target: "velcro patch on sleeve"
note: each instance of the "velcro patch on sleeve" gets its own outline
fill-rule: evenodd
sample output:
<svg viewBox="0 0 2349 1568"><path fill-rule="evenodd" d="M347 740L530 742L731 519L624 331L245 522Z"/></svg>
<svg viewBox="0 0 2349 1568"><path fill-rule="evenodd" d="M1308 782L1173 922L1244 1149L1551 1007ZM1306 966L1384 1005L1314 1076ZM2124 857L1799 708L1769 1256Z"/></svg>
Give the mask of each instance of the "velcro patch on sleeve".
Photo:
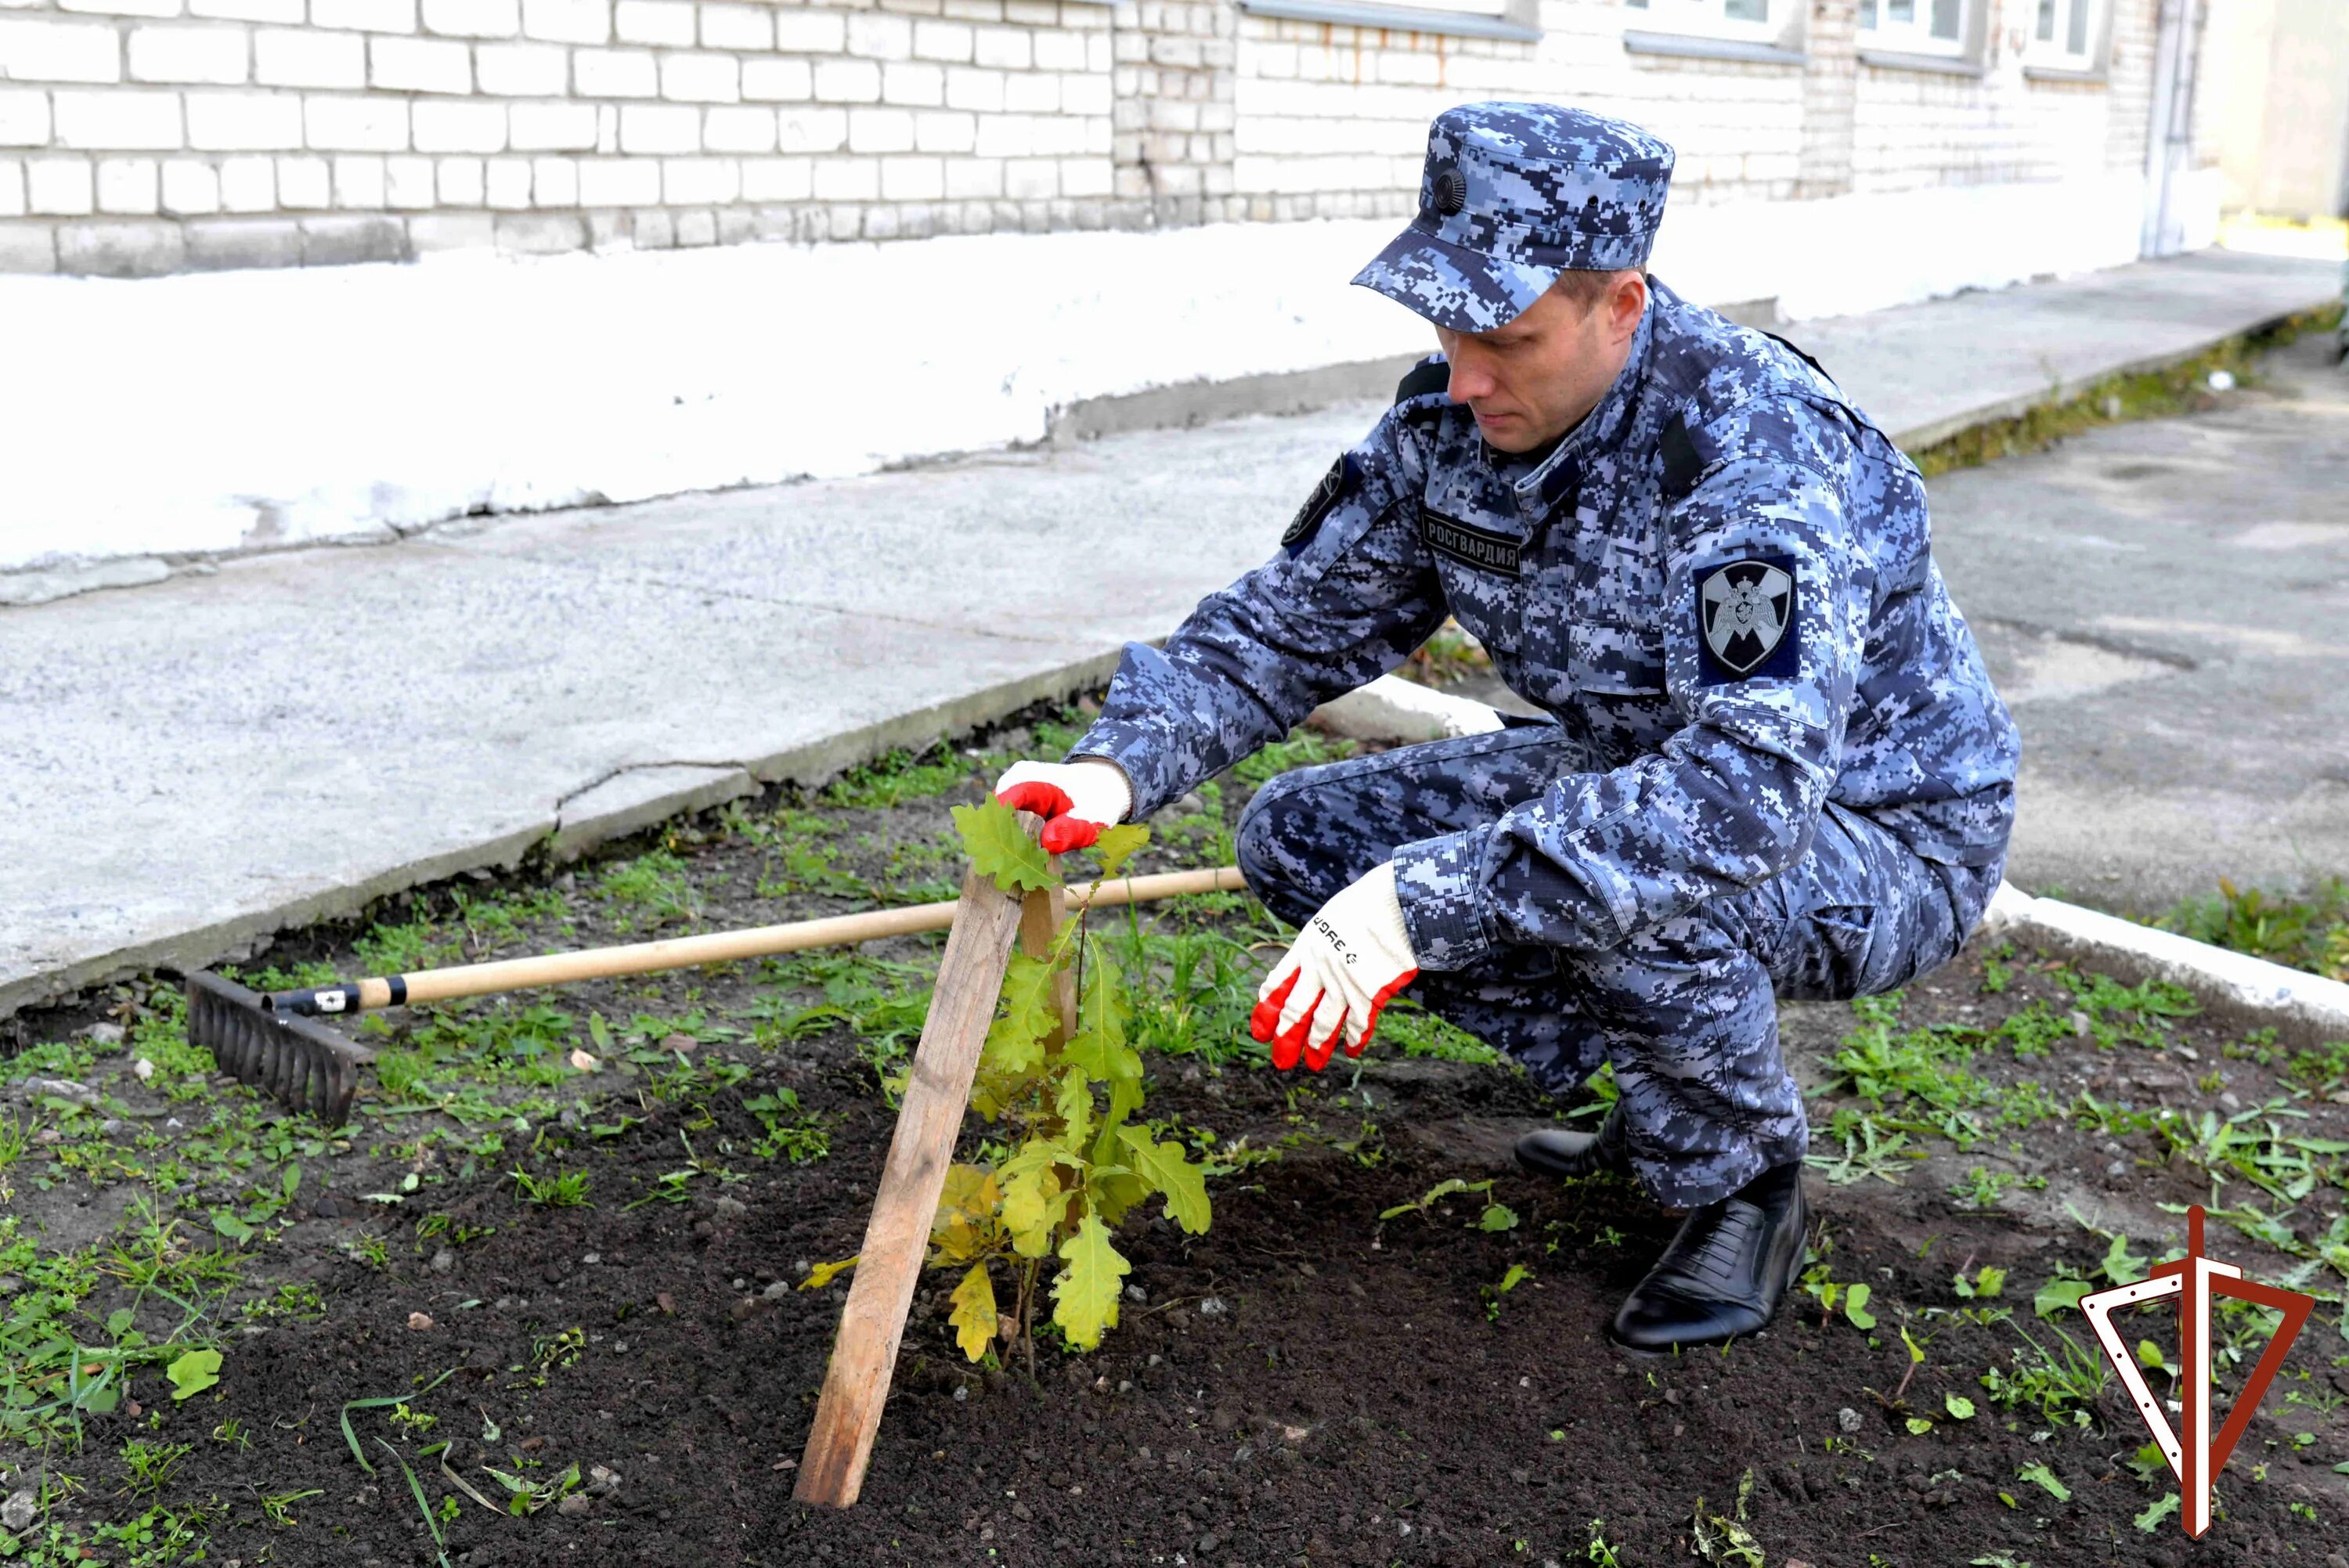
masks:
<svg viewBox="0 0 2349 1568"><path fill-rule="evenodd" d="M1799 670L1798 574L1794 557L1774 554L1728 562L1699 571L1695 578L1694 599L1701 685L1718 685L1760 677L1793 677Z"/></svg>
<svg viewBox="0 0 2349 1568"><path fill-rule="evenodd" d="M1350 456L1340 456L1301 507L1281 538L1281 547L1292 552L1309 540L1348 490L1352 471Z"/></svg>

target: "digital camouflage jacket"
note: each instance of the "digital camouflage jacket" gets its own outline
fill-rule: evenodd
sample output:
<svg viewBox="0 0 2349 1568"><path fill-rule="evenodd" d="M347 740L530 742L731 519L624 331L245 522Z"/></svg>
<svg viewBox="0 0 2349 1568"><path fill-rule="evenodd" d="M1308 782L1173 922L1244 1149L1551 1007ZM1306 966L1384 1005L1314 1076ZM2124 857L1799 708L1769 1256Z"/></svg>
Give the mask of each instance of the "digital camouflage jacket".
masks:
<svg viewBox="0 0 2349 1568"><path fill-rule="evenodd" d="M1393 857L1408 932L1423 969L1462 969L1501 943L1598 951L1714 896L1773 878L1801 858L1828 802L1876 820L1925 860L1985 867L2003 855L2013 814L2018 736L1931 557L1926 498L1918 470L1805 356L1655 285L1625 368L1597 408L1535 465L1486 448L1466 407L1449 402L1441 356L1422 362L1369 436L1333 465L1267 563L1202 602L1163 648L1128 645L1101 717L1071 755L1108 757L1130 777L1137 820L1288 731L1319 704L1394 668L1450 615L1482 642L1506 685L1555 718L1580 758L1537 799L1498 812L1490 824L1398 847Z"/></svg>

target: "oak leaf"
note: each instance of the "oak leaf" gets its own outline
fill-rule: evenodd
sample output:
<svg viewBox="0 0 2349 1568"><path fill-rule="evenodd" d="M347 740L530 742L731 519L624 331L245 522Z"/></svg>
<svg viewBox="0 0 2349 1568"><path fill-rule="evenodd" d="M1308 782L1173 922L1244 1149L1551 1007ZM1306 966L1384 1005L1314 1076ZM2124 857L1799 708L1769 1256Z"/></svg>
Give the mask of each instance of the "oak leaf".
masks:
<svg viewBox="0 0 2349 1568"><path fill-rule="evenodd" d="M993 879L1002 892L1012 894L1060 885L1047 855L1019 821L1017 812L992 797L979 805L955 808L951 814L976 871Z"/></svg>
<svg viewBox="0 0 2349 1568"><path fill-rule="evenodd" d="M1129 1150L1129 1166L1143 1181L1164 1196L1168 1215L1187 1233L1199 1234L1209 1229L1210 1207L1203 1168L1187 1161L1179 1144L1154 1142L1143 1129L1122 1129L1120 1136Z"/></svg>
<svg viewBox="0 0 2349 1568"><path fill-rule="evenodd" d="M949 1322L956 1331L957 1341L968 1360L980 1361L999 1326L996 1300L987 1265L983 1262L973 1265L952 1293Z"/></svg>
<svg viewBox="0 0 2349 1568"><path fill-rule="evenodd" d="M1111 826L1102 830L1094 847L1102 864L1103 880L1116 879L1128 861L1147 843L1150 838L1150 829L1141 824L1123 823Z"/></svg>
<svg viewBox="0 0 2349 1568"><path fill-rule="evenodd" d="M1086 1351L1097 1347L1105 1329L1116 1326L1122 1278L1131 1272L1131 1264L1112 1246L1109 1231L1099 1219L1088 1214L1058 1252L1065 1265L1052 1285L1055 1306L1052 1319L1073 1346Z"/></svg>

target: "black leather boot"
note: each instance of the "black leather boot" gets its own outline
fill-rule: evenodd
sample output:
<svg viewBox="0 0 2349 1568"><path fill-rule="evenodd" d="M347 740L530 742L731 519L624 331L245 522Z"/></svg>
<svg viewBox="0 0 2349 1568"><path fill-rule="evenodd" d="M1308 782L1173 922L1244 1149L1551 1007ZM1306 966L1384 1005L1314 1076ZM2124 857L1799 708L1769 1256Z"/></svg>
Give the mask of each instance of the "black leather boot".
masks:
<svg viewBox="0 0 2349 1568"><path fill-rule="evenodd" d="M1609 1327L1614 1343L1632 1350L1652 1354L1721 1342L1757 1331L1772 1320L1804 1264L1806 1250L1807 1210L1802 1189L1800 1161L1765 1171L1730 1197L1691 1212L1656 1264L1629 1295Z"/></svg>
<svg viewBox="0 0 2349 1568"><path fill-rule="evenodd" d="M1629 1175L1630 1169L1620 1101L1610 1109L1596 1133L1554 1128L1540 1129L1520 1137L1514 1149L1517 1162L1527 1173L1563 1180L1579 1178L1602 1170Z"/></svg>

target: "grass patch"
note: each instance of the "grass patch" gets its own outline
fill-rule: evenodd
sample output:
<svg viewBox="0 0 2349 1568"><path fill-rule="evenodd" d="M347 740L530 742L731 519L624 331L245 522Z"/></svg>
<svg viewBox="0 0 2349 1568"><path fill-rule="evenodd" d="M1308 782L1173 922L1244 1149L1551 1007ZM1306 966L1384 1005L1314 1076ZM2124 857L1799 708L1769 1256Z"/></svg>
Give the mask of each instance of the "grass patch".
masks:
<svg viewBox="0 0 2349 1568"><path fill-rule="evenodd" d="M2223 878L2215 895L2184 901L2150 923L2197 940L2336 980L2349 981L2349 881L2335 875L2296 896L2271 893L2257 888L2242 889Z"/></svg>
<svg viewBox="0 0 2349 1568"><path fill-rule="evenodd" d="M2229 338L2199 355L2161 369L2102 377L2071 397L2059 397L2060 386L2051 390L2051 400L2016 417L1979 425L1909 454L1925 478L2044 449L2061 440L2107 426L2190 412L2199 406L2212 371L2226 371L2240 385L2256 384L2258 356L2310 331L2329 331L2342 321L2342 305L2333 304L2298 314L2261 331Z"/></svg>

